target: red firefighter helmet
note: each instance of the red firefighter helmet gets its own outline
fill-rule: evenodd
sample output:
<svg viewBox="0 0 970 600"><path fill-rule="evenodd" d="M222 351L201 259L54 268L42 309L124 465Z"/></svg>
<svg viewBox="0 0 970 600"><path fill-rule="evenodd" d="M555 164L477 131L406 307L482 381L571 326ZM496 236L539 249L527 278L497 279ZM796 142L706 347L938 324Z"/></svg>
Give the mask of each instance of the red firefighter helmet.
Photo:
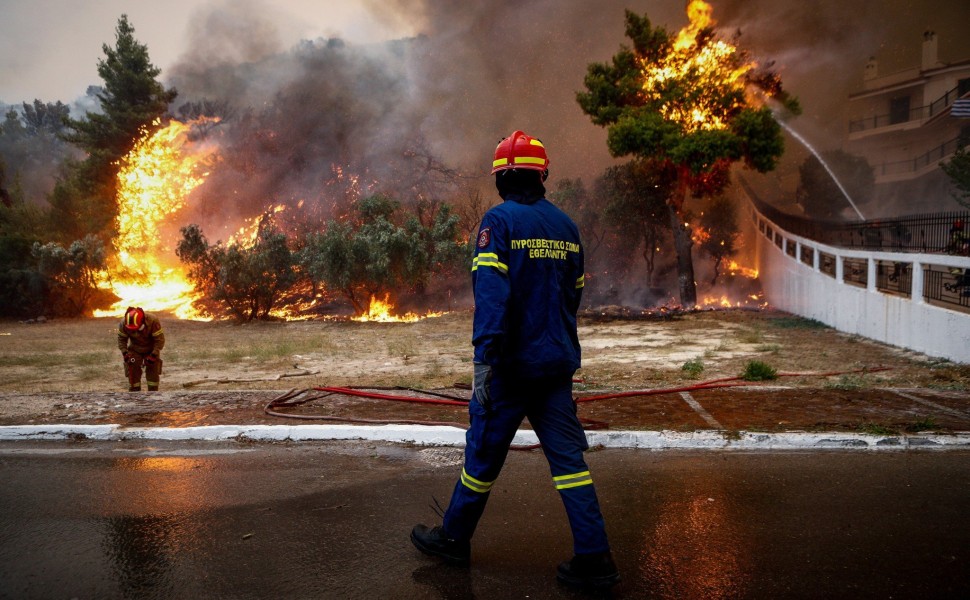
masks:
<svg viewBox="0 0 970 600"><path fill-rule="evenodd" d="M139 307L128 307L124 316L124 328L129 331L136 331L143 327L145 320L145 315L143 309Z"/></svg>
<svg viewBox="0 0 970 600"><path fill-rule="evenodd" d="M953 222L952 229L954 230L958 230L962 231L964 227L964 222L960 219L958 219Z"/></svg>
<svg viewBox="0 0 970 600"><path fill-rule="evenodd" d="M521 131L517 130L499 143L495 150L491 174L510 169L526 169L544 172L548 170L549 160L542 142L538 139L530 136Z"/></svg>

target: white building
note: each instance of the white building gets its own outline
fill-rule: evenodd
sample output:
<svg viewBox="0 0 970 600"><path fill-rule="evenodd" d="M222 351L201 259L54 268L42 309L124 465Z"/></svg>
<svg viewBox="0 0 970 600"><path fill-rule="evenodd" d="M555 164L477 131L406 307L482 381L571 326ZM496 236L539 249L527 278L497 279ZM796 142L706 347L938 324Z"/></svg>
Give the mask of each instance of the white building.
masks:
<svg viewBox="0 0 970 600"><path fill-rule="evenodd" d="M874 170L876 189L866 215L907 214L955 209L960 207L950 196L947 178L939 167L940 162L951 157L958 147L970 141L970 119L961 119L951 116L950 110L955 100L970 97L970 58L944 65L938 58L938 39L934 32L928 31L923 34L921 65L900 72L880 75L876 58L871 56L865 67L862 90L849 95L849 117L846 152L865 157Z"/></svg>

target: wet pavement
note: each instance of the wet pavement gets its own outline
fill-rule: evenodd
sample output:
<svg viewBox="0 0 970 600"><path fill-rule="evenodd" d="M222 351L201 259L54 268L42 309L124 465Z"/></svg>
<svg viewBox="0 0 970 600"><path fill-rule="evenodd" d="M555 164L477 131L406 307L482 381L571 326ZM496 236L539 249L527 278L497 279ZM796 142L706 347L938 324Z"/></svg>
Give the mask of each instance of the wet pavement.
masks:
<svg viewBox="0 0 970 600"><path fill-rule="evenodd" d="M446 503L460 467L461 451L455 448L425 448L366 442L315 443L22 441L0 442L0 598L589 598L554 581L555 565L571 553L565 516L540 452L513 452L495 487L474 543L471 569L446 568L417 552L408 541L408 531L416 522L435 523L431 496ZM686 452L607 449L588 453L622 579L613 598L965 598L970 596L970 452Z"/></svg>
<svg viewBox="0 0 970 600"><path fill-rule="evenodd" d="M0 394L0 441L0 459L0 598L586 598L554 581L555 565L571 554L566 520L540 452L514 452L498 482L474 545L470 570L441 567L412 548L406 535L415 522L435 523L432 496L446 503L462 460L460 446L467 408L384 401L333 394L269 415L263 409L282 391L209 391ZM970 598L970 392L932 389L838 389L753 385L739 388L694 390L579 403L579 415L591 425L591 462L623 580L612 595L618 598ZM394 444L358 438L387 439L388 426L354 424L358 420L451 422L451 441L421 440L412 427ZM788 435L810 440L811 451L772 451ZM731 453L648 449L670 448L733 448ZM293 441L326 438L340 425L344 441ZM99 427L112 442L94 441ZM277 442L254 442L264 432ZM578 397L601 391L579 388Z"/></svg>

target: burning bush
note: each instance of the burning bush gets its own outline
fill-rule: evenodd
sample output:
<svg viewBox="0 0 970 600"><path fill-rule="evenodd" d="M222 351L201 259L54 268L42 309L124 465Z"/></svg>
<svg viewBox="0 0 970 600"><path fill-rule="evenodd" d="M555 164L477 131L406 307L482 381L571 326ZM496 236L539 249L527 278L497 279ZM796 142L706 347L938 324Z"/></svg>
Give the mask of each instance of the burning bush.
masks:
<svg viewBox="0 0 970 600"><path fill-rule="evenodd" d="M250 246L237 243L210 245L198 225L190 225L181 229L183 239L179 242L176 252L180 259L190 266L189 277L203 297L197 301L208 312L217 316L230 315L240 321L267 318L279 299L297 280L293 255L288 246L286 235L275 229L265 218L261 223L255 242Z"/></svg>
<svg viewBox="0 0 970 600"><path fill-rule="evenodd" d="M439 206L429 226L423 225L418 217L410 216L400 226L400 204L387 196L378 195L364 198L355 205L352 217L342 221L330 220L324 233L311 235L301 253L301 262L309 278L342 295L351 303L357 316L367 312L370 298L387 296L390 291L408 290L422 294L432 277L456 265L462 255L462 247L458 242L458 219L445 204Z"/></svg>

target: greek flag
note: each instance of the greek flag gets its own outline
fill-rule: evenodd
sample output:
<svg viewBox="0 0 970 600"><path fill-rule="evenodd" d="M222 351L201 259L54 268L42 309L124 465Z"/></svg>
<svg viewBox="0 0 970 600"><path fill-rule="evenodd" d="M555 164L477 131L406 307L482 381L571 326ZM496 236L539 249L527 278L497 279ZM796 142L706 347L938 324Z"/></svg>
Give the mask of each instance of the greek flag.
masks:
<svg viewBox="0 0 970 600"><path fill-rule="evenodd" d="M970 99L959 99L953 102L951 109L951 116L959 118L970 118Z"/></svg>

